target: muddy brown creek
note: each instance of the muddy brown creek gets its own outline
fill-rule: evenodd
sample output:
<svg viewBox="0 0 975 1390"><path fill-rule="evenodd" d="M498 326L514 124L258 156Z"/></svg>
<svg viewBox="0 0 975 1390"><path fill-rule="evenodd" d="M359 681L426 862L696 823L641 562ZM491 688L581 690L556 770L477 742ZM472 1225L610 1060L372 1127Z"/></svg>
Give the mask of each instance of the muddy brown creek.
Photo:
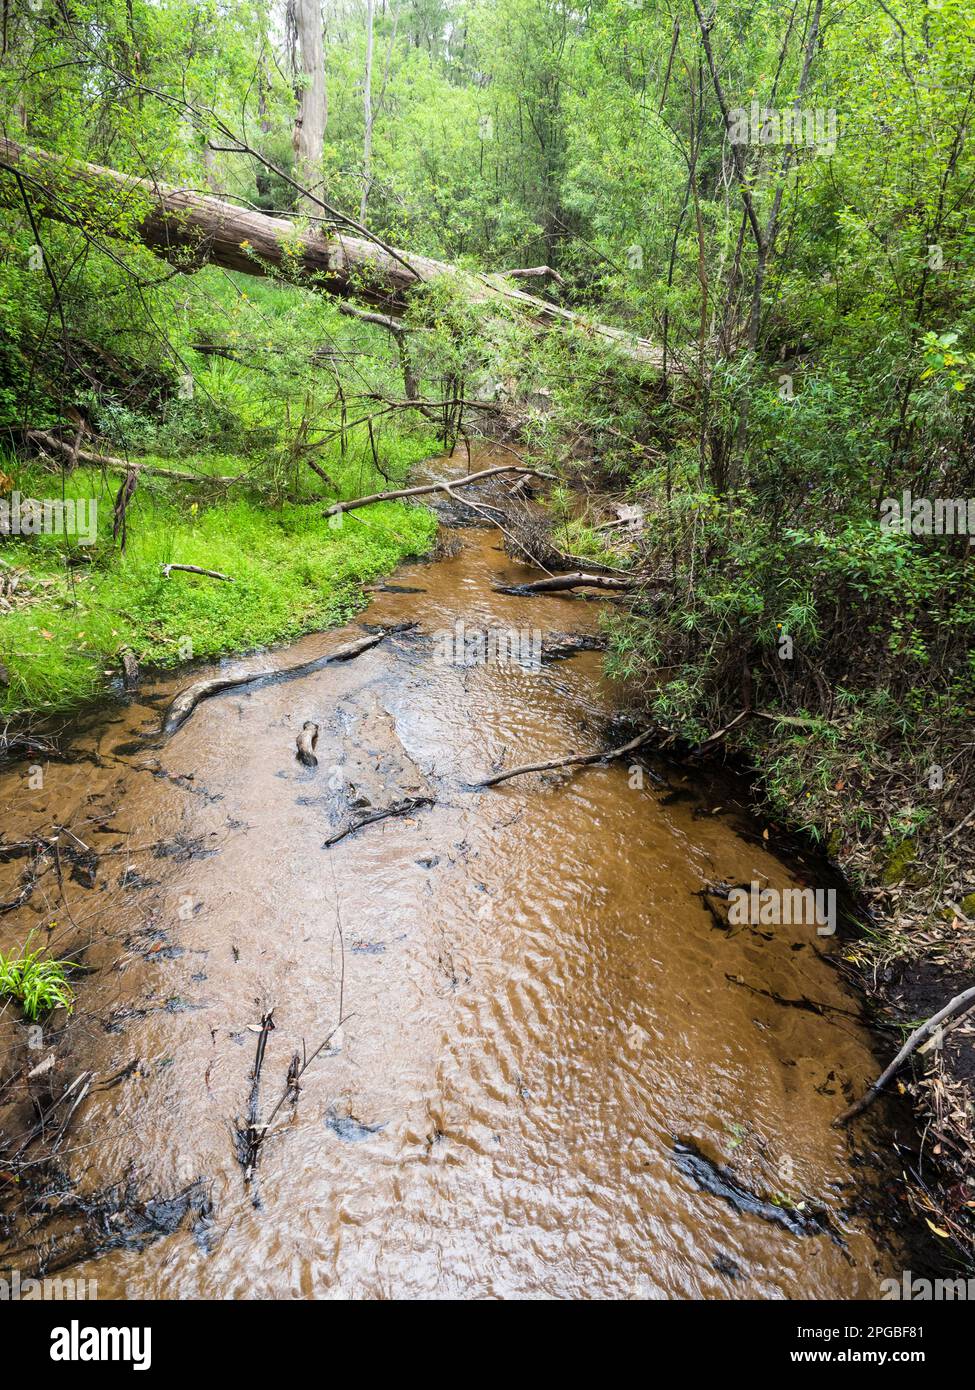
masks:
<svg viewBox="0 0 975 1390"><path fill-rule="evenodd" d="M97 1284L99 1297L872 1298L903 1263L870 1214L886 1175L863 1139L830 1128L851 1086L859 1092L879 1067L856 1002L826 957L843 947L809 926L723 929L699 894L705 882L796 884L794 872L705 776L626 762L517 778L492 790L469 789L494 769L607 746L626 696L604 676L601 652L583 650L552 660L450 662L446 634L506 631L559 639L598 631L600 604L569 597L500 595L491 586L538 577L504 555L496 529L454 529L455 555L402 567L349 628L222 664L234 674L305 661L380 626L391 634L355 660L213 696L168 740L158 738L161 715L187 673L144 680L138 694L80 722L35 789L24 763L0 773L5 841L66 826L98 859L46 872L25 905L0 919L0 948L22 943L32 927L62 950L87 945L75 1019L32 1041L9 1005L0 1018L5 1078L55 1053L56 1090L87 1068L95 1073L49 1182L8 1229L4 1263L38 1268L41 1257ZM256 1106L266 1118L283 1093L294 1053L310 1054L337 1025L341 1005L346 1019L278 1112L250 1184L238 1161L262 1014L273 1009ZM431 801L322 847L351 821L412 797ZM296 760L295 739L306 720L320 725L315 769ZM0 863L0 901L15 893L22 862Z"/></svg>

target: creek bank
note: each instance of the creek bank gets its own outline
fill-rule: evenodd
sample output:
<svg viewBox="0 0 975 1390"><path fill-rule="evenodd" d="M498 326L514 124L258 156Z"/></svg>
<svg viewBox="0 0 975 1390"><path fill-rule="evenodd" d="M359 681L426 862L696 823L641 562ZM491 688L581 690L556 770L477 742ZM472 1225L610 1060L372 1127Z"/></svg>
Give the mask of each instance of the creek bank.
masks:
<svg viewBox="0 0 975 1390"><path fill-rule="evenodd" d="M890 741L848 738L842 717L826 724L796 705L767 710L752 709L748 689L744 711L736 677L727 683L724 724L702 740L689 740L679 716L658 723L659 746L694 764L726 764L751 783L753 812L766 820L781 845L787 836L829 859L856 895L856 933L846 944L841 967L862 999L873 1027L884 1040L884 1066L910 1033L975 983L975 814L970 809L971 784L958 752L930 771L945 778L932 813L918 789L917 770ZM913 1110L915 1136L906 1157L906 1190L916 1215L956 1258L975 1268L975 1008L968 1004L917 1049L886 1087L891 1093L907 1097ZM957 726L943 730L943 746L963 750L971 731ZM642 619L652 629L660 597L649 604L638 598ZM643 717L650 718L652 699L646 700Z"/></svg>
<svg viewBox="0 0 975 1390"><path fill-rule="evenodd" d="M888 775L890 758L883 748L875 749L875 761L838 780L833 794L845 794L843 824L810 825L808 805L768 794L767 769L802 739L808 744L807 759L816 760L818 722L797 709L756 710L749 706L701 741L688 743L680 725L655 724L654 746L690 766L729 764L752 788L751 809L766 821L780 848L806 857L827 854L849 905L844 956L837 964L857 992L884 1045L881 1055L886 1066L908 1034L975 983L975 812L964 813L962 777L948 792L940 822L929 826L924 837L901 835L891 851L891 827L896 826L902 803ZM975 1266L975 1005L967 1004L916 1049L886 1085L891 1094L907 1097L913 1110L915 1137L903 1153L909 1178L904 1186L916 1215L963 1261ZM506 591L537 595L583 586L637 590L633 598L647 617L666 600L665 592L648 592L649 580L557 573ZM555 563L551 525L539 519L540 509L523 507L503 517L508 553L535 557L543 569ZM626 516L593 529L621 528L622 558L639 569L639 531ZM586 493L583 511L591 527L600 510L627 511L623 505ZM650 722L649 712L637 703L631 714L637 728Z"/></svg>
<svg viewBox="0 0 975 1390"><path fill-rule="evenodd" d="M367 523L356 517L326 518L303 498L276 506L244 485L231 496L212 489L203 471L196 489L158 477L140 481L136 505L129 509L125 553L119 553L112 531L111 491L97 469L79 467L63 477L28 459L16 471L16 486L26 494L46 495L55 486L70 496L98 500L96 543L67 550L63 536L0 538L0 752L30 751L32 731L49 716L71 717L86 703L124 692L139 669L174 669L187 663L236 655L339 625L365 606L365 587L381 580L405 559L426 553L435 544L436 522L427 510L391 502L371 511ZM428 455L431 439L402 436L396 441L395 472ZM165 569L179 564L232 575L233 584L189 572L166 578ZM355 489L360 480L350 461L335 485ZM365 463L358 471L367 487L377 475ZM226 462L216 458L200 463L222 468Z"/></svg>

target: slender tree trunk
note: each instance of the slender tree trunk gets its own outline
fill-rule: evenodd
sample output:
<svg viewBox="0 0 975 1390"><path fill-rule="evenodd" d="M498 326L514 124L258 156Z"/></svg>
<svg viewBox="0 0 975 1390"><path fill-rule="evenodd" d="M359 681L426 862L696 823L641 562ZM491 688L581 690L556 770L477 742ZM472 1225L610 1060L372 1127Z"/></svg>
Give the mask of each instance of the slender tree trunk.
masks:
<svg viewBox="0 0 975 1390"><path fill-rule="evenodd" d="M366 0L367 7L366 22L366 50L364 80L364 132L363 155L363 182L359 215L359 224L366 225L367 209L371 180L373 117L372 93L373 40L374 0Z"/></svg>
<svg viewBox="0 0 975 1390"><path fill-rule="evenodd" d="M295 180L314 191L320 184L322 155L327 118L327 97L324 58L324 33L320 0L288 0L286 23L298 106L292 140L295 158ZM308 199L302 201L304 211L315 213L318 208Z"/></svg>
<svg viewBox="0 0 975 1390"><path fill-rule="evenodd" d="M266 52L262 49L258 71L258 109L259 125L266 154L266 142L271 130L271 121L268 113L267 98L269 88ZM271 196L271 180L267 170L261 167L255 174L255 183L259 199L268 204Z"/></svg>

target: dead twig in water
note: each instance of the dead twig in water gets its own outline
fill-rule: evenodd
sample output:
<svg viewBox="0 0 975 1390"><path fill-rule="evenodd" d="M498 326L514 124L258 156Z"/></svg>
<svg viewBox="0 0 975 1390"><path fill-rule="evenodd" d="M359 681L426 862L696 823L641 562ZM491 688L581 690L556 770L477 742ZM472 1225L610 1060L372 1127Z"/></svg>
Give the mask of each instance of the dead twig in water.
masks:
<svg viewBox="0 0 975 1390"><path fill-rule="evenodd" d="M567 767L589 765L614 760L637 750L656 736L657 730L646 730L625 744L615 748L602 750L591 754L570 754L562 758L540 763L520 766L494 775L473 785L469 790L479 790L495 786L517 776L532 773L556 770Z"/></svg>
<svg viewBox="0 0 975 1390"><path fill-rule="evenodd" d="M41 1114L38 1120L21 1138L18 1146L11 1156L14 1160L18 1159L35 1140L45 1134L46 1125L58 1109L69 1097L73 1097L71 1105L59 1124L51 1142L51 1151L62 1140L71 1120L90 1089L95 1073L89 1070L79 1074Z"/></svg>
<svg viewBox="0 0 975 1390"><path fill-rule="evenodd" d="M260 1144L267 1127L258 1135L260 1080L269 1033L275 1027L272 1008L262 1014L248 1107L247 1126L244 1130L238 1129L239 1145L238 1155L244 1169L245 1185L251 1182L256 1168Z"/></svg>
<svg viewBox="0 0 975 1390"><path fill-rule="evenodd" d="M975 1001L975 986L956 996L943 1008L915 1029L891 1063L870 1087L862 1098L850 1106L833 1121L833 1128L839 1128L864 1111L873 1101L884 1086L923 1040L929 1034L943 1021L953 1015L965 1005Z"/></svg>
<svg viewBox="0 0 975 1390"><path fill-rule="evenodd" d="M430 797L423 796L406 798L385 809L358 818L322 843L322 848L327 849L366 826L394 817L405 816L416 810L434 805L434 800Z"/></svg>

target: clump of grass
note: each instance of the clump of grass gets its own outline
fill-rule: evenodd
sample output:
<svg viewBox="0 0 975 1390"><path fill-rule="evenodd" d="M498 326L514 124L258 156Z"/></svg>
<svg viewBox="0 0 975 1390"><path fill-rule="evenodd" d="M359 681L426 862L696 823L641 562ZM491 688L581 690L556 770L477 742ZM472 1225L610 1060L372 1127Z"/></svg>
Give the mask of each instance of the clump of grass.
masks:
<svg viewBox="0 0 975 1390"><path fill-rule="evenodd" d="M20 1003L26 1017L32 1020L58 1006L64 1007L70 1014L74 1003L74 993L67 978L67 972L76 962L48 958L44 947L29 950L33 933L28 938L20 954L6 956L0 951L0 1000L10 997Z"/></svg>

